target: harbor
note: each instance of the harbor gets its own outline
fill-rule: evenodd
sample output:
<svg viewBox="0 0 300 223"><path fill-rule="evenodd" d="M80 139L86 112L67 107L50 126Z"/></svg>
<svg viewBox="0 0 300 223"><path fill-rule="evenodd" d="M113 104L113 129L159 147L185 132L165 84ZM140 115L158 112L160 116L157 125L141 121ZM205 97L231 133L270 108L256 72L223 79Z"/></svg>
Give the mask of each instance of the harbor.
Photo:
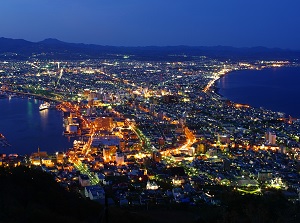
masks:
<svg viewBox="0 0 300 223"><path fill-rule="evenodd" d="M48 109L40 110L39 106L46 102L35 98L22 95L23 96L13 96L10 100L8 96L0 100L0 132L5 138L0 138L0 146L5 150L10 149L2 153L16 153L21 155L34 153L39 147L43 151L51 153L58 151L65 151L72 146L73 142L69 137L62 136L62 132L64 131L63 124L63 119L62 112L51 108L55 108L55 103L48 102L52 105Z"/></svg>

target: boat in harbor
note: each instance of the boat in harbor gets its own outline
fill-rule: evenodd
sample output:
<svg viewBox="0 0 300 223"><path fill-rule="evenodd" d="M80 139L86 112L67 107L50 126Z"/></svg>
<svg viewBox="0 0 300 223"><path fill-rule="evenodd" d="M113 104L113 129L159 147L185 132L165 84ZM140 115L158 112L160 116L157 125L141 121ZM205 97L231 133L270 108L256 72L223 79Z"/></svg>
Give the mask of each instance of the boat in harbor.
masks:
<svg viewBox="0 0 300 223"><path fill-rule="evenodd" d="M39 110L41 111L42 110L49 109L50 107L50 103L46 102L45 102L39 106Z"/></svg>
<svg viewBox="0 0 300 223"><path fill-rule="evenodd" d="M16 97L16 94L9 94L8 97L10 101L13 97Z"/></svg>

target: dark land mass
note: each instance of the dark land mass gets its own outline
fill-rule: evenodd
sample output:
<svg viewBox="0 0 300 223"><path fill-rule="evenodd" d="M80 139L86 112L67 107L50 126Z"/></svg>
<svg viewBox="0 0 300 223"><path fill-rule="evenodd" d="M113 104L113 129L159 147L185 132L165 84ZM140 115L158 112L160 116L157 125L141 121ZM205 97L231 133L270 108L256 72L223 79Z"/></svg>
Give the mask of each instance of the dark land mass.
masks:
<svg viewBox="0 0 300 223"><path fill-rule="evenodd" d="M68 191L57 183L51 174L42 171L38 169L32 169L21 166L14 168L0 168L0 222L8 223L13 222L35 223L36 222L54 222L58 223L63 222L108 222L115 223L119 222L130 223L135 223L139 222L148 223L175 223L179 222L204 223L216 222L223 223L241 223L256 222L265 223L288 222L292 223L300 222L300 209L299 204L294 204L288 201L280 191L273 191L264 196L242 195L230 191L229 188L219 186L207 188L217 196L221 200L221 205L209 205L204 202L192 207L188 204L171 204L166 206L150 205L147 209L145 206L121 208L115 206L107 208L107 213L102 206L97 203L81 197L79 193Z"/></svg>
<svg viewBox="0 0 300 223"><path fill-rule="evenodd" d="M97 222L96 219L99 218L102 208L99 204L82 198L78 193L69 192L58 184L51 175L36 169L30 169L22 166L15 168L0 168L0 222L24 222L28 223L41 222L91 222Z"/></svg>
<svg viewBox="0 0 300 223"><path fill-rule="evenodd" d="M125 47L107 46L91 44L73 43L69 43L54 39L49 38L39 42L32 42L21 39L11 39L2 37L0 40L0 59L26 59L30 58L47 59L61 59L65 60L72 59L104 59L123 58L123 55L129 55L131 59L144 60L163 60L174 61L179 59L182 60L190 60L195 57L205 56L217 59L246 60L256 60L260 59L269 60L281 60L285 59L294 60L300 59L300 51L296 51L292 50L275 48L256 47L248 48L238 48L226 46L214 46L210 47L198 46L168 46L160 47L156 46L136 47Z"/></svg>

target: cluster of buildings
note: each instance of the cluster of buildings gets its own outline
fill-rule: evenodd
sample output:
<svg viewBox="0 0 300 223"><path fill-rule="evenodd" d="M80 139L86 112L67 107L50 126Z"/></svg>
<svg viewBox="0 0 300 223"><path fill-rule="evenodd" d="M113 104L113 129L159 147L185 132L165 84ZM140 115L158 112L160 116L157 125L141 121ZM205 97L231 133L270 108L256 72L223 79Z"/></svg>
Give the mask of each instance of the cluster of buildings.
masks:
<svg viewBox="0 0 300 223"><path fill-rule="evenodd" d="M220 205L219 193L210 189L220 185L242 193L263 194L271 188L275 188L289 192L289 199L294 201L299 200L300 184L299 166L300 154L300 121L281 113L234 103L223 98L215 92L214 82L229 71L244 69L259 69L276 66L298 66L284 61L253 61L249 62L221 61L204 57L196 57L190 60L172 62L152 61L136 61L131 59L74 61L61 62L47 61L24 61L0 62L0 70L3 74L0 79L3 91L9 91L31 93L44 92L47 98L62 102L56 107L62 110L66 135L75 137L74 144L67 152L50 155L40 151L26 158L18 164L39 166L44 170L52 173L56 180L69 190L80 191L83 196L104 203L108 193L110 202L122 206L141 206L168 205L174 203L186 203L194 206L204 202ZM1 165L6 164L5 157L1 157Z"/></svg>

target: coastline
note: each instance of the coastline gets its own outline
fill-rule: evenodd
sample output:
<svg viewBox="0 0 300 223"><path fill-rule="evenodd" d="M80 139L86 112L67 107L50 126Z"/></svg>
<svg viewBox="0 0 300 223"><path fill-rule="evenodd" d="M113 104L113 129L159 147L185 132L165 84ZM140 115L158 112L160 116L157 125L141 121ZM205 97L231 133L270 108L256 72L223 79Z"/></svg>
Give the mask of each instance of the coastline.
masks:
<svg viewBox="0 0 300 223"><path fill-rule="evenodd" d="M220 87L218 85L217 81L218 81L227 75L228 75L232 72L228 72L230 73L220 76L221 77L217 80L216 80L211 88L213 92L219 96L221 98L225 98L220 92Z"/></svg>
<svg viewBox="0 0 300 223"><path fill-rule="evenodd" d="M228 101L233 104L247 105L248 106L253 108L257 108L274 112L283 113L285 116L286 117L292 116L299 120L300 116L298 115L291 114L291 112L285 111L280 111L280 109L278 109L266 108L265 105L257 106L253 105L252 103L248 103L240 102L239 101L228 98L228 97L221 93L222 88L223 87L219 86L219 81L223 78L225 78L225 76L230 75L236 72L249 71L258 71L258 72L267 70L274 69L274 67L265 67L265 68L257 70L255 69L244 69L234 70L222 75L220 75L220 77L214 81L213 85L209 88L209 92L212 92L217 95L220 99ZM293 66L283 66L278 69L292 68L299 69L299 66L297 65Z"/></svg>
<svg viewBox="0 0 300 223"><path fill-rule="evenodd" d="M219 87L217 82L221 79L230 74L236 71L237 70L233 70L228 72L227 72L218 76L218 78L213 79L213 80L212 84L208 85L210 84L206 85L206 86L203 91L206 92L206 91L208 92L212 92L218 96L218 97L223 98L227 100L229 100L220 93L220 87Z"/></svg>
<svg viewBox="0 0 300 223"><path fill-rule="evenodd" d="M45 151L50 154L57 151L64 151L73 145L68 138L62 135L63 130L63 122L60 111L56 109L50 109L46 111L40 111L39 108L40 99L31 97L27 97L28 95L19 95L9 100L8 98L1 100L1 105L6 106L7 109L1 110L2 119L1 132L5 137L9 144L9 150L5 151L5 153L18 153L20 156L25 154L29 155L34 152L39 148L43 151ZM26 134L18 134L23 131ZM7 105L12 103L12 106ZM15 115L17 119L14 118Z"/></svg>
<svg viewBox="0 0 300 223"><path fill-rule="evenodd" d="M36 99L45 101L50 102L61 103L62 101L50 98L44 96L31 93L22 92L16 91L6 89L4 90L0 90L3 92L12 94L17 96L34 97Z"/></svg>

